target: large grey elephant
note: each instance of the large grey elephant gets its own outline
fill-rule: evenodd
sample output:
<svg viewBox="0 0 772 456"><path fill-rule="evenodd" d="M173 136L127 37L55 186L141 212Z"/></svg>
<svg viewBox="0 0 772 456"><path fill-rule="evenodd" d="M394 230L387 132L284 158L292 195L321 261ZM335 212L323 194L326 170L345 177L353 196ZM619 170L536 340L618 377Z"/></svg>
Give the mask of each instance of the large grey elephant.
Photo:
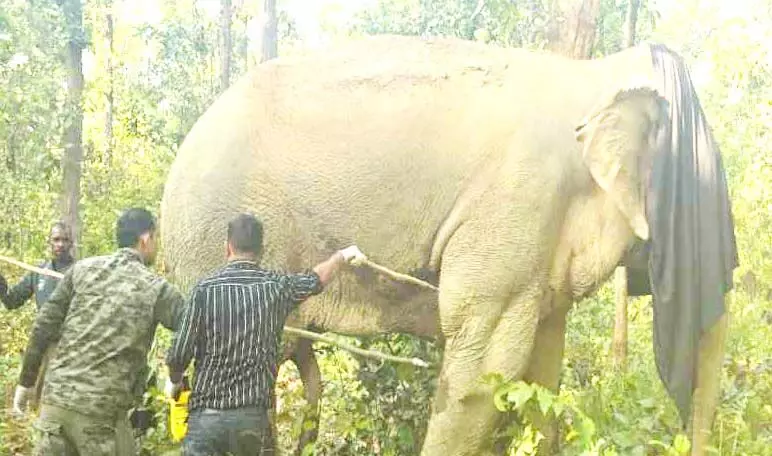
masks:
<svg viewBox="0 0 772 456"><path fill-rule="evenodd" d="M398 271L408 271L438 283L439 294L384 279L365 267L349 268L321 295L301 305L290 324L353 335L393 331L443 339L444 358L422 454L427 456L476 455L492 453L492 433L502 419L493 406L490 387L479 381L481 375L495 371L510 379L524 378L557 390L564 343L566 315L571 303L588 295L606 280L632 245L653 233L647 198L655 154L669 144L671 119L669 104L659 93L651 46L640 46L600 60L578 62L557 56L452 40L382 37L363 40L315 55L279 59L260 66L225 92L196 123L181 147L168 178L162 204L162 230L166 267L176 281L188 284L223 261L223 230L228 219L240 211L252 211L264 221L267 230L264 266L297 270L308 267L337 249L355 242L372 260ZM707 324L699 344L698 366L688 424L693 431L693 455L702 454L715 407L727 315L719 311Z"/></svg>

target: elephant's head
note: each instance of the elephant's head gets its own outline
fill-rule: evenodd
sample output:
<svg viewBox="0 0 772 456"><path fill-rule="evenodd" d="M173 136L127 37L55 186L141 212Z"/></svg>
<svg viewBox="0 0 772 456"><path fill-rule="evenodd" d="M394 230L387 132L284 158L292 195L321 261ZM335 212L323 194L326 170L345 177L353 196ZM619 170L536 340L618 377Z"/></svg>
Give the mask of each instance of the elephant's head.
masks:
<svg viewBox="0 0 772 456"><path fill-rule="evenodd" d="M643 240L649 239L649 228L646 216L646 196L652 160L657 150L665 145L670 125L667 101L654 90L646 88L635 88L617 92L591 112L576 129L576 137L583 145L583 159L597 185L605 191L628 220L635 234Z"/></svg>

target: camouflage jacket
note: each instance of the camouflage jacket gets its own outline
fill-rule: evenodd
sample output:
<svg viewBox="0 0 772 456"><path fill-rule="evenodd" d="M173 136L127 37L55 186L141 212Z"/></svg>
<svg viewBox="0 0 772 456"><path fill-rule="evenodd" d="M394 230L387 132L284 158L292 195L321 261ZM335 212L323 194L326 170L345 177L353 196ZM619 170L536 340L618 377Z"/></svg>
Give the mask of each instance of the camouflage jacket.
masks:
<svg viewBox="0 0 772 456"><path fill-rule="evenodd" d="M20 282L8 291L7 295L0 297L0 298L7 309L15 309L20 307L34 295L38 311L43 303L47 301L49 297L59 282L58 278L45 275L34 272L30 272L24 276ZM62 264L49 260L39 265L40 269L47 269L63 273L71 266L72 262Z"/></svg>
<svg viewBox="0 0 772 456"><path fill-rule="evenodd" d="M124 248L109 256L89 258L78 262L70 268L47 302L43 305L37 315L25 355L19 383L27 388L33 386L45 351L52 342L60 340L45 378L42 402L62 407L95 417L112 417L130 408L134 397L132 390L145 363L158 323L172 330L177 329L185 299L175 288L144 265L138 252Z"/></svg>

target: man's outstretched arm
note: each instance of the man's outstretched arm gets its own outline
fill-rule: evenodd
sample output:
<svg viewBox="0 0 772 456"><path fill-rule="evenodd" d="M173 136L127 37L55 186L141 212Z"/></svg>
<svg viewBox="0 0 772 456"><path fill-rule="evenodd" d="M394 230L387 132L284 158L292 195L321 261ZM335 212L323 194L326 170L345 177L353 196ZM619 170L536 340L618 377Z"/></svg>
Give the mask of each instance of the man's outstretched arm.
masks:
<svg viewBox="0 0 772 456"><path fill-rule="evenodd" d="M347 262L355 264L366 259L365 255L355 246L351 246L336 252L326 260L316 265L311 272L300 274L291 274L283 277L284 283L282 288L286 294L284 299L285 305L284 312L281 316L282 321L299 304L314 295L321 293L325 286L331 282L335 274L343 264Z"/></svg>

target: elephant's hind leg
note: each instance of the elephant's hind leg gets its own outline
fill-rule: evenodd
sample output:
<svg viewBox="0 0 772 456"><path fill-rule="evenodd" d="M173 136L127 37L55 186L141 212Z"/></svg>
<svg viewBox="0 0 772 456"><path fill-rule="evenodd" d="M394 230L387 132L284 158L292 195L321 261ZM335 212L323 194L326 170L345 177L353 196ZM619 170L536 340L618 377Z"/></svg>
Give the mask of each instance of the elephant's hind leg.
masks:
<svg viewBox="0 0 772 456"><path fill-rule="evenodd" d="M308 444L314 444L317 438L319 422L320 402L322 391L322 384L321 373L313 349L312 342L307 339L300 339L294 351L292 358L298 368L299 372L304 388L304 395L307 402L305 414L303 418L304 423L302 427L303 430L295 454L300 455Z"/></svg>

